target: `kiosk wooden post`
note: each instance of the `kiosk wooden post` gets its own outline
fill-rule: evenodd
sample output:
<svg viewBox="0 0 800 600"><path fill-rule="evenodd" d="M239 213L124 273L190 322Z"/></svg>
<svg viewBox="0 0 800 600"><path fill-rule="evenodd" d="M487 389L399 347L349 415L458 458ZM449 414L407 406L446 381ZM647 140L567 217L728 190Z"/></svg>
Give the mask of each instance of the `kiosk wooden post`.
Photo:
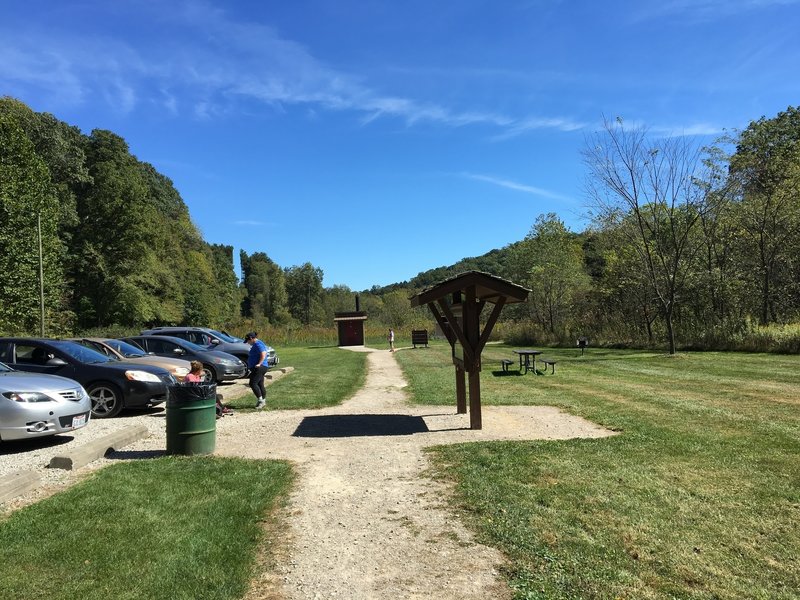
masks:
<svg viewBox="0 0 800 600"><path fill-rule="evenodd" d="M470 429L482 429L480 385L481 353L505 304L525 301L530 290L498 277L478 271L469 271L443 281L410 298L412 306L427 305L449 342L456 373L456 404L458 413L467 413L465 373L468 381L470 421ZM487 302L494 306L481 332L480 316Z"/></svg>

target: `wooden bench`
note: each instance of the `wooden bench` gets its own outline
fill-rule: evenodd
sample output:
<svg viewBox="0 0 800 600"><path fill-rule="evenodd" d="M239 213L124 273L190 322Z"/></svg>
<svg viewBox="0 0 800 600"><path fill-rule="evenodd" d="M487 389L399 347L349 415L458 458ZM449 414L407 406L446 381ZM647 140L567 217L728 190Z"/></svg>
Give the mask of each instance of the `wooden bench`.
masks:
<svg viewBox="0 0 800 600"><path fill-rule="evenodd" d="M540 357L539 362L543 363L545 366L544 372L546 373L547 372L547 368L549 365L552 369L552 374L554 374L555 370L555 365L557 361L556 360L546 359L541 359Z"/></svg>
<svg viewBox="0 0 800 600"><path fill-rule="evenodd" d="M428 348L428 330L412 330L412 345L415 349L419 345L423 345Z"/></svg>
<svg viewBox="0 0 800 600"><path fill-rule="evenodd" d="M515 363L515 361L510 359L502 359L501 361L502 371L507 372L509 367L513 364Z"/></svg>

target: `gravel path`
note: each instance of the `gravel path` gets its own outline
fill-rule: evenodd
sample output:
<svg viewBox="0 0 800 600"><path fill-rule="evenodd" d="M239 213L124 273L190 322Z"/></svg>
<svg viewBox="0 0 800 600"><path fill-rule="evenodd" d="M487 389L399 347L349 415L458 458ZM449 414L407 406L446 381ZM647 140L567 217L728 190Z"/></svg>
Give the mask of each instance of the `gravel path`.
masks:
<svg viewBox="0 0 800 600"><path fill-rule="evenodd" d="M299 474L286 511L287 539L276 568L267 568L253 582L247 599L394 599L435 598L439 599L508 598L511 592L497 573L505 558L496 550L479 544L448 507L449 488L424 476L429 463L423 450L427 446L471 441L550 439L611 436L611 432L589 422L549 407L483 407L483 430L470 431L468 415L456 415L454 407L411 406L406 403L405 382L393 354L359 347L351 349L368 352L369 371L364 387L340 406L324 410L239 413L217 421L217 455L267 459L289 459ZM91 429L114 428L135 422L145 422L153 435L80 471L84 472L116 460L161 454L165 446L163 410L149 414L96 422L75 434L75 442ZM70 483L78 474L48 474L49 489L19 500L23 503ZM41 465L52 446L18 456L18 460ZM7 468L6 455L0 458L0 475Z"/></svg>

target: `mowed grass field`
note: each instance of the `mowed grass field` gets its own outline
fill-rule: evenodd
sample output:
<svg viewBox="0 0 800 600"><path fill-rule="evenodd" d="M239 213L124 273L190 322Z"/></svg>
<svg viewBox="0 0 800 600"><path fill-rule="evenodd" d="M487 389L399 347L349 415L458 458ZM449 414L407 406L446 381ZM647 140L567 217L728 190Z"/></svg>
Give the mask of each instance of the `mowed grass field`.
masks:
<svg viewBox="0 0 800 600"><path fill-rule="evenodd" d="M346 351L335 346L322 346L309 348L293 347L281 348L279 352L280 360L279 368L290 366L295 368L290 376L280 378L267 387L267 395L266 410L285 410L321 408L338 404L344 399L350 397L362 386L366 376L366 353ZM228 402L227 405L236 409L254 409L255 398L251 391L244 396Z"/></svg>
<svg viewBox="0 0 800 600"><path fill-rule="evenodd" d="M288 462L209 457L162 457L149 460L127 462L107 467L64 492L13 513L0 524L0 598L18 600L89 599L106 600L171 599L230 600L243 597L254 571L257 553L271 554L273 538L264 531L277 528L275 510L284 503L294 476Z"/></svg>
<svg viewBox="0 0 800 600"><path fill-rule="evenodd" d="M489 345L483 350L482 404L553 405L619 432L617 436L594 440L470 443L430 450L438 475L456 481L457 504L482 541L503 550L511 560L507 575L519 598L729 598L800 599L800 356L707 352L670 356L652 352L589 349L583 357L576 349L545 349L543 356L558 360L555 374L500 375L500 358L516 358L509 346ZM455 405L454 373L447 344L397 353L416 403Z"/></svg>

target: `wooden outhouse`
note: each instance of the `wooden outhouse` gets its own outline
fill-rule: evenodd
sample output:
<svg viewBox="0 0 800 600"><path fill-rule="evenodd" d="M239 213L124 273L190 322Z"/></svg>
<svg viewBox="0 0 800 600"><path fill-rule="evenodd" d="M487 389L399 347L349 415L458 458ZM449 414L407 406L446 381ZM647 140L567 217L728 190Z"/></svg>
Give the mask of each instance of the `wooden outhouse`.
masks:
<svg viewBox="0 0 800 600"><path fill-rule="evenodd" d="M364 345L364 323L367 318L366 312L361 311L355 311L351 312L338 312L334 314L334 321L337 325L338 329L338 346L353 346Z"/></svg>

